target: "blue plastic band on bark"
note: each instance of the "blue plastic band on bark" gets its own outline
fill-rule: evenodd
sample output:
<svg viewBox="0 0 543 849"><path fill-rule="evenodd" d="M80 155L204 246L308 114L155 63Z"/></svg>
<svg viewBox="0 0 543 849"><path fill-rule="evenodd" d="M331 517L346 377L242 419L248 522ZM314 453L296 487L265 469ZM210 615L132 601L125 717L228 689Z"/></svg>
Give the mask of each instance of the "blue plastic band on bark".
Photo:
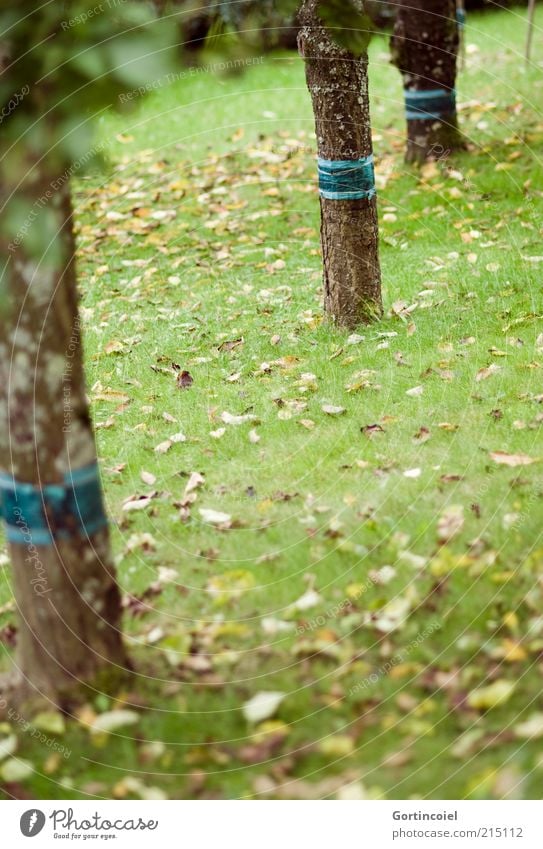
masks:
<svg viewBox="0 0 543 849"><path fill-rule="evenodd" d="M41 486L16 480L11 476L0 472L0 514L5 522L7 539L12 543L42 545L52 545L54 540L72 538L76 535L90 535L107 526L107 519L103 505L100 478L97 463L67 473L62 482Z"/></svg>
<svg viewBox="0 0 543 849"><path fill-rule="evenodd" d="M372 198L376 193L373 155L356 160L334 160L318 159L319 192L321 197L331 200L355 200Z"/></svg>
<svg viewBox="0 0 543 849"><path fill-rule="evenodd" d="M465 9L461 8L457 8L456 13L456 19L459 29L463 29L465 25L466 17L466 13Z"/></svg>
<svg viewBox="0 0 543 849"><path fill-rule="evenodd" d="M406 113L407 120L431 120L442 119L444 116L456 113L456 91L453 89L441 89L418 91L408 89L404 89Z"/></svg>

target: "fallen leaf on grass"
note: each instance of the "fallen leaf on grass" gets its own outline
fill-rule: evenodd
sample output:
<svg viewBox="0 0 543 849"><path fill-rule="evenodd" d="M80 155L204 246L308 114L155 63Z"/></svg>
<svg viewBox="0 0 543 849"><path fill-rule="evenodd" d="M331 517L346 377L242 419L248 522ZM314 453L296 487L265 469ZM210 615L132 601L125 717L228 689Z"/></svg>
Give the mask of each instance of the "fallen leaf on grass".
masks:
<svg viewBox="0 0 543 849"><path fill-rule="evenodd" d="M543 713L533 713L527 720L515 726L514 730L515 736L524 739L535 739L543 737Z"/></svg>
<svg viewBox="0 0 543 849"><path fill-rule="evenodd" d="M204 522L217 526L228 526L231 521L231 515L211 509L205 508L200 508L199 512Z"/></svg>
<svg viewBox="0 0 543 849"><path fill-rule="evenodd" d="M220 352L229 352L236 348L244 343L243 337L232 340L228 340L223 342L217 347Z"/></svg>
<svg viewBox="0 0 543 849"><path fill-rule="evenodd" d="M264 617L261 622L261 626L264 633L269 636L275 636L279 633L291 631L295 628L293 623L278 619L274 617Z"/></svg>
<svg viewBox="0 0 543 849"><path fill-rule="evenodd" d="M416 443L421 444L429 440L431 435L430 431L426 426L421 426L418 431L414 434L413 438L413 442Z"/></svg>
<svg viewBox="0 0 543 849"><path fill-rule="evenodd" d="M443 513L438 520L437 529L437 536L439 544L443 544L447 542L460 532L464 524L464 510L462 505L450 505Z"/></svg>
<svg viewBox="0 0 543 849"><path fill-rule="evenodd" d="M495 463L512 467L529 465L540 461L539 458L533 458L528 455L520 453L518 454L510 454L504 451L497 451L493 452L490 452L489 456Z"/></svg>
<svg viewBox="0 0 543 849"><path fill-rule="evenodd" d="M120 710L110 711L99 715L95 718L89 729L93 734L104 733L111 733L119 728L136 724L139 720L139 714L134 711L124 709Z"/></svg>
<svg viewBox="0 0 543 849"><path fill-rule="evenodd" d="M134 495L125 500L122 507L123 512L132 512L146 509L152 501L156 494L157 493L152 493L146 496L140 495Z"/></svg>
<svg viewBox="0 0 543 849"><path fill-rule="evenodd" d="M514 690L516 685L514 681L509 681L504 679L500 679L487 686L482 687L469 694L467 701L468 705L477 710L488 710L498 707L507 702Z"/></svg>
<svg viewBox="0 0 543 849"><path fill-rule="evenodd" d="M343 734L334 734L321 740L318 746L320 752L326 757L333 759L345 757L353 753L355 748L354 740L350 736Z"/></svg>
<svg viewBox="0 0 543 849"><path fill-rule="evenodd" d="M185 497L192 493L204 484L205 480L204 476L197 472L192 472L186 485L184 493Z"/></svg>
<svg viewBox="0 0 543 849"><path fill-rule="evenodd" d="M451 748L451 753L455 758L464 759L472 755L478 750L480 742L484 736L484 729L473 729L462 734L457 740Z"/></svg>
<svg viewBox="0 0 543 849"><path fill-rule="evenodd" d="M47 733L59 736L65 733L66 728L63 716L58 711L44 711L35 716L32 724L38 729Z"/></svg>
<svg viewBox="0 0 543 849"><path fill-rule="evenodd" d="M323 404L321 408L324 413L328 415L335 416L341 415L347 411L344 407L331 405L327 404Z"/></svg>
<svg viewBox="0 0 543 849"><path fill-rule="evenodd" d="M402 598L398 597L389 602L375 615L370 619L375 628L383 633L388 633L397 630L403 626L408 618L411 607L411 601L406 597Z"/></svg>
<svg viewBox="0 0 543 849"><path fill-rule="evenodd" d="M104 350L106 354L119 353L123 353L125 349L124 344L120 341L116 340L112 340L106 344Z"/></svg>
<svg viewBox="0 0 543 849"><path fill-rule="evenodd" d="M117 798L124 798L128 793L139 797L140 799L148 801L163 801L168 798L165 792L161 788L150 786L143 781L133 776L125 776L114 788L113 795Z"/></svg>
<svg viewBox="0 0 543 849"><path fill-rule="evenodd" d="M0 761L12 754L16 751L17 747L17 740L16 735L12 734L8 736L0 739Z"/></svg>
<svg viewBox="0 0 543 849"><path fill-rule="evenodd" d="M367 794L357 774L349 772L342 775L329 777L317 782L311 782L304 779L292 778L283 784L278 784L268 776L258 776L253 783L254 792L261 796L275 796L279 799L292 800L313 800L329 798L333 794L342 799L354 799L367 798Z"/></svg>
<svg viewBox="0 0 543 849"><path fill-rule="evenodd" d="M169 439L165 439L164 442L160 442L159 444L155 446L155 454L166 454L167 450L168 452L174 443Z"/></svg>
<svg viewBox="0 0 543 849"><path fill-rule="evenodd" d="M169 451L173 444L181 443L186 441L186 436L182 433L178 433L171 436L166 440L156 446L153 450L157 453L166 453Z"/></svg>
<svg viewBox="0 0 543 849"><path fill-rule="evenodd" d="M178 375L176 380L176 384L179 389L185 390L191 387L194 381L194 380L189 371L183 370Z"/></svg>
<svg viewBox="0 0 543 849"><path fill-rule="evenodd" d="M169 437L169 440L174 444L181 443L186 441L186 437L183 433L179 432Z"/></svg>
<svg viewBox="0 0 543 849"><path fill-rule="evenodd" d="M126 543L125 549L125 553L130 553L140 548L144 551L154 551L156 548L156 541L151 534L145 532L143 533L135 533L130 536Z"/></svg>
<svg viewBox="0 0 543 849"><path fill-rule="evenodd" d="M370 438L376 434L385 433L384 428L379 424L370 424L361 427L361 431Z"/></svg>
<svg viewBox="0 0 543 849"><path fill-rule="evenodd" d="M302 611L309 609L319 604L322 598L315 590L311 589L306 592L292 604L292 609Z"/></svg>
<svg viewBox="0 0 543 849"><path fill-rule="evenodd" d="M0 776L2 780L9 783L21 781L33 774L34 768L33 764L29 761L20 759L16 760L12 759L7 761L6 761L0 769Z"/></svg>
<svg viewBox="0 0 543 849"><path fill-rule="evenodd" d="M143 482L151 487L156 481L156 476L153 474L144 470L140 471L140 477Z"/></svg>
<svg viewBox="0 0 543 849"><path fill-rule="evenodd" d="M286 694L278 691L262 691L254 696L242 706L242 711L246 720L251 723L258 723L270 718L274 715L285 698Z"/></svg>
<svg viewBox="0 0 543 849"><path fill-rule="evenodd" d="M493 363L487 367L484 367L478 370L475 379L477 383L483 380L487 379L494 374L501 370L501 367L494 363Z"/></svg>
<svg viewBox="0 0 543 849"><path fill-rule="evenodd" d="M258 421L256 416L251 414L237 415L233 415L226 411L221 414L221 419L225 424L230 425L237 426L245 423Z"/></svg>
<svg viewBox="0 0 543 849"><path fill-rule="evenodd" d="M246 570L238 569L228 571L220 575L217 575L209 579L206 589L218 605L225 604L230 601L239 599L243 594L255 586L255 579L252 573Z"/></svg>

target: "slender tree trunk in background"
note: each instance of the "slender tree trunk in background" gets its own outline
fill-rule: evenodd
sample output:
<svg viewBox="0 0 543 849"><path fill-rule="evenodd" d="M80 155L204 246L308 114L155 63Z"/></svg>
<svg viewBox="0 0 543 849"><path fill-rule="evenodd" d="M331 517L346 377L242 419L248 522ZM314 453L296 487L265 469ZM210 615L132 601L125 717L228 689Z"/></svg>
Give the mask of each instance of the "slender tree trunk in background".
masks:
<svg viewBox="0 0 543 849"><path fill-rule="evenodd" d="M317 14L318 0L304 0L299 15L300 24L299 47L305 62L307 84L312 98L319 158L337 163L344 160L348 164L372 156L372 144L368 93L367 56L357 57L336 45L329 36ZM326 311L338 325L350 328L376 319L382 314L381 281L378 248L378 226L375 194L357 199L329 199L321 195L321 234L324 269L324 303Z"/></svg>
<svg viewBox="0 0 543 849"><path fill-rule="evenodd" d="M21 246L2 236L1 252L0 305L0 499L5 515L10 478L38 487L38 511L47 528L40 532L28 506L37 503L17 496L11 516L17 515L16 540L9 542L15 600L19 615L16 655L19 694L23 700L43 696L61 706L69 705L89 685L105 691L118 684L126 665L120 633L120 600L110 554L108 529L100 505L100 492L95 470L94 515L86 524L81 517L87 510L86 493L72 489L76 507L67 506L64 476L86 469L92 478L96 456L94 437L85 392L76 287L71 205L67 182L54 191L55 175L45 174L24 189L31 210L36 211L36 201L47 196L48 213L56 215L57 233L52 244L56 255L36 260ZM58 484L59 500L55 506L50 500L53 484ZM8 196L4 177L1 204L2 208ZM43 544L43 532L52 537ZM29 228L41 226L39 219Z"/></svg>
<svg viewBox="0 0 543 849"><path fill-rule="evenodd" d="M397 16L391 41L392 61L401 71L406 97L407 129L408 135L406 154L406 162L421 162L430 156L438 157L465 146L458 128L454 93L456 80L459 38L456 14L456 0L399 0Z"/></svg>
<svg viewBox="0 0 543 849"><path fill-rule="evenodd" d="M525 54L526 62L529 63L531 56L531 50L533 35L535 12L535 0L528 0L528 20L526 41Z"/></svg>

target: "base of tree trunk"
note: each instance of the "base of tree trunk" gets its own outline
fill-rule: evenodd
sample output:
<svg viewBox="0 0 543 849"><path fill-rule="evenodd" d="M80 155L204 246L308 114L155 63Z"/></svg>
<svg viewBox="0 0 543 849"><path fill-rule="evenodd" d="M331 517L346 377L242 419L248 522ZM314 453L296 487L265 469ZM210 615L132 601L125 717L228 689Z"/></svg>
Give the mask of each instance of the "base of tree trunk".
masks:
<svg viewBox="0 0 543 849"><path fill-rule="evenodd" d="M420 164L431 159L435 160L445 158L454 152L466 149L466 145L458 126L456 114L452 114L441 120L408 120L408 135L405 159L406 163L416 163Z"/></svg>
<svg viewBox="0 0 543 849"><path fill-rule="evenodd" d="M75 537L56 541L54 545L36 546L30 559L25 545L10 543L10 556L13 564L14 592L19 613L15 663L19 679L11 688L15 700L31 705L44 699L62 710L67 710L98 693L112 694L120 688L130 671L121 637L118 613L120 609L118 589L109 562L108 532L103 529L89 539Z"/></svg>
<svg viewBox="0 0 543 849"><path fill-rule="evenodd" d="M381 282L380 266L377 252L378 230L376 199L374 198L339 202L321 198L321 238L323 253L324 277L324 305L326 313L336 325L352 331L361 324L370 323L382 317Z"/></svg>

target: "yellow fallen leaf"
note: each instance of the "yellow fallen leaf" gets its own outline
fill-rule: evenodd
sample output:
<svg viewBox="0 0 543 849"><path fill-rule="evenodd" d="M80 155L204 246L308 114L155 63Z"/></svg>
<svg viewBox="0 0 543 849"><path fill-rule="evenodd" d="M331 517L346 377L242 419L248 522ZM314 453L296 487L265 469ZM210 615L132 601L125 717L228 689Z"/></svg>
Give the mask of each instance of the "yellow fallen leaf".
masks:
<svg viewBox="0 0 543 849"><path fill-rule="evenodd" d="M341 734L334 734L320 741L319 746L319 750L324 756L332 759L345 757L353 753L355 748L353 739L347 735Z"/></svg>
<svg viewBox="0 0 543 849"><path fill-rule="evenodd" d="M500 679L487 686L479 688L469 694L467 701L468 705L477 710L489 710L500 706L509 700L516 686L516 682Z"/></svg>

